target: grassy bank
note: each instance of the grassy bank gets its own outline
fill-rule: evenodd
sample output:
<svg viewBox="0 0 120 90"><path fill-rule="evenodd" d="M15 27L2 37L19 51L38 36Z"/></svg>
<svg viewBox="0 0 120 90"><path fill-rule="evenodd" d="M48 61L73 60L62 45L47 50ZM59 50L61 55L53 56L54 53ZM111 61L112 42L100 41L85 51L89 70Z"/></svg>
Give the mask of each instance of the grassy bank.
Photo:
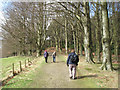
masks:
<svg viewBox="0 0 120 90"><path fill-rule="evenodd" d="M42 64L43 58L44 57L36 58L35 60L34 57L19 57L17 56L18 57L14 57L4 58L2 61L4 67L3 68L2 74L4 75L4 76L8 74L4 72L8 70L11 70L11 65L12 63L16 63L16 67L19 68L19 61L20 59L23 63L21 64L25 63L23 62L28 59L29 58L30 58L31 62L34 58L34 63L31 64L33 65L26 67L28 68L24 68L23 71L11 79L9 80L11 81L7 81L6 85L1 88L26 88L24 87L28 88L29 87L29 83L31 83L33 78L35 77L35 71L39 65L45 64L43 62Z"/></svg>
<svg viewBox="0 0 120 90"><path fill-rule="evenodd" d="M0 60L0 63L2 63L2 79L6 79L5 78L12 75L12 67L13 69L12 64L14 63L15 72L16 71L18 71L20 66L19 63L20 60L23 68L24 66L25 68L25 60L29 60L28 59L32 60L33 58L34 57L29 57L17 56L13 56L15 57L3 58L4 59Z"/></svg>

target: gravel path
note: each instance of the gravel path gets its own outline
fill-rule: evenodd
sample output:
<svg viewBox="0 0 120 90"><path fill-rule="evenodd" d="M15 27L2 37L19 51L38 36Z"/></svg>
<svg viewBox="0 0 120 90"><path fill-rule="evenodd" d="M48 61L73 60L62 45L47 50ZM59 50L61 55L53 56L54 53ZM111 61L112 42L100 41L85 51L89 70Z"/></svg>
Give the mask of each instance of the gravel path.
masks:
<svg viewBox="0 0 120 90"><path fill-rule="evenodd" d="M68 68L66 65L66 63L62 60L61 59L59 55L57 58L57 62L55 63L52 62L52 58L50 56L47 64L46 62L42 67L37 70L37 72L36 76L31 84L30 86L29 84L30 88L80 88L91 87L86 85L88 84L85 83L85 80L81 79L79 79L73 80L69 79L69 75Z"/></svg>

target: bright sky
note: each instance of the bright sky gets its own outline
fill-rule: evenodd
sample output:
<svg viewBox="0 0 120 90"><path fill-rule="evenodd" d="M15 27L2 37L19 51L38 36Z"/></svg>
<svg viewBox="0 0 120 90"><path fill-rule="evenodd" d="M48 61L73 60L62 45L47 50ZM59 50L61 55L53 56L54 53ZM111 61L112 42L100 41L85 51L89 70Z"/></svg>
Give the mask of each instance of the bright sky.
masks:
<svg viewBox="0 0 120 90"><path fill-rule="evenodd" d="M1 31L1 24L2 24L4 20L3 11L2 12L3 5L1 1L0 2L0 35L1 35L2 31L1 33L2 29ZM2 37L0 36L0 42L2 39ZM1 49L1 45L0 43L0 47Z"/></svg>
<svg viewBox="0 0 120 90"><path fill-rule="evenodd" d="M4 19L2 8L3 8L3 4L0 0L0 33L1 31L1 24L3 23Z"/></svg>
<svg viewBox="0 0 120 90"><path fill-rule="evenodd" d="M0 4L0 19L3 19L3 13L2 9L3 5L1 1Z"/></svg>

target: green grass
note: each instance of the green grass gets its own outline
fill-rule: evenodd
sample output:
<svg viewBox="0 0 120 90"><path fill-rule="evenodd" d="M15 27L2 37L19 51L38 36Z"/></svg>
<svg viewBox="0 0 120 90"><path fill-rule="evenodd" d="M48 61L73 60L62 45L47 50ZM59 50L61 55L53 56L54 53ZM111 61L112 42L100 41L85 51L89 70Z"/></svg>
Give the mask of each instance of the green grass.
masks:
<svg viewBox="0 0 120 90"><path fill-rule="evenodd" d="M29 88L29 84L34 81L33 80L33 79L36 75L37 68L33 69L30 69L29 67L25 69L26 70L17 75L12 79L4 86L1 88ZM27 57L14 57L14 60L17 60L15 59L19 60L24 59L24 60L29 58ZM39 66L39 69L43 64L44 66L44 62L39 63L41 62L37 62L34 64ZM39 60L42 58L41 56ZM31 67L32 68L35 66ZM32 58L31 59L32 61ZM17 61L16 62L17 64Z"/></svg>
<svg viewBox="0 0 120 90"><path fill-rule="evenodd" d="M86 70L91 71L93 70L90 68L85 68Z"/></svg>
<svg viewBox="0 0 120 90"><path fill-rule="evenodd" d="M12 74L12 65L14 62L15 71L19 70L19 61L21 61L22 65L23 68L25 65L25 60L28 60L29 57L31 61L33 58L32 57L30 58L31 57L17 56L13 56L15 57L3 58L4 59L0 60L0 63L2 63L2 78L4 78L9 77L7 76Z"/></svg>
<svg viewBox="0 0 120 90"><path fill-rule="evenodd" d="M113 64L113 67L119 67L119 64Z"/></svg>
<svg viewBox="0 0 120 90"><path fill-rule="evenodd" d="M64 56L60 54L60 55L57 57L61 59L61 61L67 62L67 57L64 57Z"/></svg>
<svg viewBox="0 0 120 90"><path fill-rule="evenodd" d="M35 76L34 71L32 71L28 74L29 73L25 74L27 73L22 73L16 76L7 83L3 88L23 88L28 84L32 82L32 78Z"/></svg>
<svg viewBox="0 0 120 90"><path fill-rule="evenodd" d="M110 75L109 74L108 72L102 71L98 68L99 66L100 68L101 64L96 64L90 65L92 64L88 64L85 66L83 65L85 68L79 68L78 70L79 76L84 76L89 75L87 76L91 75L95 75L95 74L99 76L97 77L87 77L77 80L79 81L75 83L78 83L82 85L84 84L85 86L82 87L84 88L86 85L86 83L88 87L97 88L102 88L109 87L104 83L106 83L104 78L102 78L106 75ZM24 71L20 73L20 74L16 76L7 83L3 88L28 88L31 84L38 73L41 75L42 75L44 74L40 72L42 71L39 71L42 65L46 64L43 60L41 63L37 62L35 66L36 66L36 65L40 67L36 68L34 69L36 70L32 70L30 71L28 67L29 72L28 73L24 72ZM8 67L14 62L15 63L17 63L19 64L19 60L20 60L24 62L25 59L28 59L28 57L11 57L9 58L5 58L1 61L3 62L3 66L6 66L2 68L6 68L3 70L9 70L7 69L12 67ZM62 56L64 55L60 55L57 57L66 63L67 59L67 57ZM114 66L119 66L116 64L114 64ZM109 73L111 74L113 73L111 72ZM2 73L5 75L7 74ZM80 66L81 67L82 67L82 65ZM41 58L43 57L39 57ZM42 59L38 59L40 60Z"/></svg>

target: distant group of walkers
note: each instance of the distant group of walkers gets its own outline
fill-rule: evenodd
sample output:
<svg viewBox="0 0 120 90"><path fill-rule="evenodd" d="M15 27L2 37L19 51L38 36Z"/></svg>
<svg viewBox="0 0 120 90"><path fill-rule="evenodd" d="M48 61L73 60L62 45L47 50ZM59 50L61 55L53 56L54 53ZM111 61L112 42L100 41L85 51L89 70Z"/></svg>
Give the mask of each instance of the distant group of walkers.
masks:
<svg viewBox="0 0 120 90"><path fill-rule="evenodd" d="M49 55L46 49L44 53L45 62L47 63L47 60ZM56 60L56 52L54 51L52 55L53 57L53 62L57 61Z"/></svg>
<svg viewBox="0 0 120 90"><path fill-rule="evenodd" d="M76 77L76 68L78 64L79 60L79 58L77 54L76 54L74 50L71 50L71 52L68 56L67 61L67 65L69 68L69 75L70 79L74 79L72 80L76 79L75 75ZM49 55L46 49L44 53L45 62L47 63L47 60ZM53 62L57 61L56 60L56 52L54 51L52 55L53 59Z"/></svg>

